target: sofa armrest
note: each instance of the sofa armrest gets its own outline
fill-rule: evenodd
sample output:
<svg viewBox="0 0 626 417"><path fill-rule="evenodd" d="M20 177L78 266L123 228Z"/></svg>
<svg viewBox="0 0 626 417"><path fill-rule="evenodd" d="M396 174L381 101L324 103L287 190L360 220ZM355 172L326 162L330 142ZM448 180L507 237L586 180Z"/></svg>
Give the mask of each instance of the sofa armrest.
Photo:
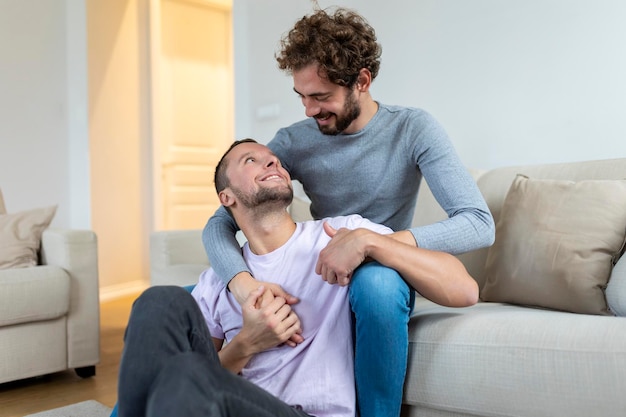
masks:
<svg viewBox="0 0 626 417"><path fill-rule="evenodd" d="M68 367L77 368L95 365L99 360L100 346L99 285L97 247L97 238L94 232L89 230L69 230L49 228L42 233L41 252L41 264L57 266L67 271L70 277L70 303L67 326L68 336Z"/></svg>
<svg viewBox="0 0 626 417"><path fill-rule="evenodd" d="M197 283L200 273L209 267L209 262L202 243L202 230L192 230L157 231L152 233L150 239L150 279L151 285L179 285L184 286Z"/></svg>

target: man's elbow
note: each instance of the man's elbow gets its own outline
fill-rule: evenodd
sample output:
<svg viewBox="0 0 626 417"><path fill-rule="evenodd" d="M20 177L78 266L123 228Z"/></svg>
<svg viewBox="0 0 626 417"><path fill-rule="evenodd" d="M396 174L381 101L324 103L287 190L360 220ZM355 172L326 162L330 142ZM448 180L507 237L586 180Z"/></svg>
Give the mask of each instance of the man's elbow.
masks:
<svg viewBox="0 0 626 417"><path fill-rule="evenodd" d="M475 305L478 302L479 298L479 293L478 284L472 279L473 284L470 289L466 291L464 303L464 307L467 307Z"/></svg>
<svg viewBox="0 0 626 417"><path fill-rule="evenodd" d="M479 298L479 290L477 282L470 276L468 275L466 282L459 286L459 290L456 295L453 305L455 307L469 307L474 305L478 302Z"/></svg>

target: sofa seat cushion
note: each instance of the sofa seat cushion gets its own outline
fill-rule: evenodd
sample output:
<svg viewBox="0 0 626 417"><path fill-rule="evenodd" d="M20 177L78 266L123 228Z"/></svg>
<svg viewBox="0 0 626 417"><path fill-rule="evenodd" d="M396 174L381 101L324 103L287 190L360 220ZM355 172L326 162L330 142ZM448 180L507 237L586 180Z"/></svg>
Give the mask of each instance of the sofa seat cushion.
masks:
<svg viewBox="0 0 626 417"><path fill-rule="evenodd" d="M0 326L4 326L53 319L66 315L69 310L70 294L70 278L66 271L61 268L53 266L39 266L35 267L0 270Z"/></svg>
<svg viewBox="0 0 626 417"><path fill-rule="evenodd" d="M442 307L418 297L409 327L409 358L404 403L471 415L550 416L587 417L593 415L622 415L626 407L626 397L622 391L623 371L626 367L626 319L617 317L576 314L496 303L481 302L474 306L460 309Z"/></svg>

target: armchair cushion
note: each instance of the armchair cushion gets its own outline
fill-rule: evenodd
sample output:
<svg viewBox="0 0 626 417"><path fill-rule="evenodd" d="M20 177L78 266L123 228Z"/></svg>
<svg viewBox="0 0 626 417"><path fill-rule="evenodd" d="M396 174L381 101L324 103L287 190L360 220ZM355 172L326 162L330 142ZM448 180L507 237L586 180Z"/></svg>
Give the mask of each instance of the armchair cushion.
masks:
<svg viewBox="0 0 626 417"><path fill-rule="evenodd" d="M40 246L42 233L48 226L52 220L56 210L56 206L35 209L9 214L0 214L0 269L28 267L37 265L38 261L37 254Z"/></svg>
<svg viewBox="0 0 626 417"><path fill-rule="evenodd" d="M0 270L0 327L24 323L29 323L59 318L67 314L69 310L70 290L70 278L67 272L61 268L53 266L36 266L38 267L7 270Z"/></svg>

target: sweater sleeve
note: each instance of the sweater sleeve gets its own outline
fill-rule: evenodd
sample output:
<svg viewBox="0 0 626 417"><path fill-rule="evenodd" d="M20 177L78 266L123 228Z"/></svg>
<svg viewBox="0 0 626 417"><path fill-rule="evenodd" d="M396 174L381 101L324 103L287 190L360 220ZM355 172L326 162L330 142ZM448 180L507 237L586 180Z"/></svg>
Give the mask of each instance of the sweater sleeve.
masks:
<svg viewBox="0 0 626 417"><path fill-rule="evenodd" d="M227 286L231 279L240 272L250 272L244 260L240 246L235 236L236 233L239 229L236 223L232 217L224 207L220 207L208 221L202 233L202 241L210 263L212 268L224 283Z"/></svg>
<svg viewBox="0 0 626 417"><path fill-rule="evenodd" d="M458 254L490 246L495 240L495 225L490 211L476 183L466 168L462 163L443 128L433 121L429 127L420 133L423 139L418 142L429 144L414 155L418 165L435 198L448 215L448 219L430 225L415 227L410 230L415 238L418 246L433 250L438 250L453 254Z"/></svg>

